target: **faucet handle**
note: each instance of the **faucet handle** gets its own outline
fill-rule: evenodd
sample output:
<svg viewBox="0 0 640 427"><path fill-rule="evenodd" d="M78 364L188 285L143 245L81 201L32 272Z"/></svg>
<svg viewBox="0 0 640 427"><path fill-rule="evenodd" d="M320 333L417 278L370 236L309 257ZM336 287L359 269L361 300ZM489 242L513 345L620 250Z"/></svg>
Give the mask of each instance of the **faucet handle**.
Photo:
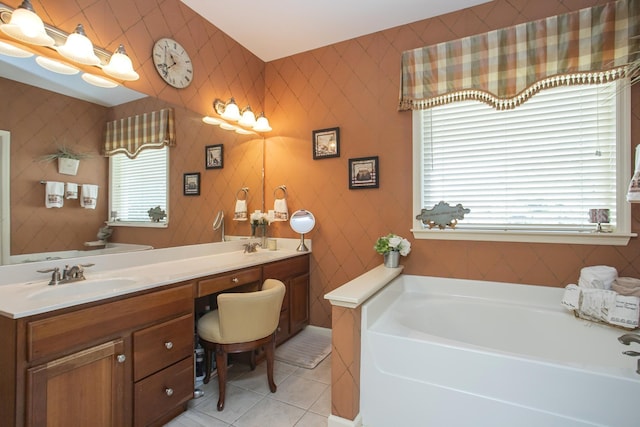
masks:
<svg viewBox="0 0 640 427"><path fill-rule="evenodd" d="M51 286L59 284L60 278L60 270L58 267L54 267L56 268L41 270L37 270L37 272L42 273L52 273L51 279L49 283L47 284Z"/></svg>

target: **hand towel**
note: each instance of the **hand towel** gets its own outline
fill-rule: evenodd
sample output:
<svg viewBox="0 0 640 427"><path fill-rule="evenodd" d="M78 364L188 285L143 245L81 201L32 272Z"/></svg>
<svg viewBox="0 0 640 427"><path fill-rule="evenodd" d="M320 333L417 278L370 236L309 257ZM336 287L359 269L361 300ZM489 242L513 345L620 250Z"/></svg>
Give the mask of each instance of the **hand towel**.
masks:
<svg viewBox="0 0 640 427"><path fill-rule="evenodd" d="M82 208L89 209L94 209L96 208L98 193L98 185L82 184L80 204Z"/></svg>
<svg viewBox="0 0 640 427"><path fill-rule="evenodd" d="M633 296L616 295L614 302L608 311L606 319L608 323L619 326L629 328L634 328L638 327L640 318L640 298Z"/></svg>
<svg viewBox="0 0 640 427"><path fill-rule="evenodd" d="M248 219L248 215L247 204L246 200L236 200L236 202L233 220L240 221L245 221Z"/></svg>
<svg viewBox="0 0 640 427"><path fill-rule="evenodd" d="M287 203L285 198L280 199L276 199L274 203L274 221L287 221L289 216L288 211Z"/></svg>
<svg viewBox="0 0 640 427"><path fill-rule="evenodd" d="M71 183L67 182L66 185L65 194L65 198L68 199L77 199L78 197L78 184L74 183Z"/></svg>
<svg viewBox="0 0 640 427"><path fill-rule="evenodd" d="M615 268L607 266L592 266L590 267L586 267L581 269L578 285L583 288L588 288L603 289L610 290L613 282L617 277L617 271Z"/></svg>
<svg viewBox="0 0 640 427"><path fill-rule="evenodd" d="M628 296L633 296L640 297L640 279L633 278L629 277L618 277L613 283L611 289L621 295Z"/></svg>
<svg viewBox="0 0 640 427"><path fill-rule="evenodd" d="M56 182L48 181L46 183L45 200L45 204L46 208L62 208L63 206L64 187L64 183L60 182Z"/></svg>

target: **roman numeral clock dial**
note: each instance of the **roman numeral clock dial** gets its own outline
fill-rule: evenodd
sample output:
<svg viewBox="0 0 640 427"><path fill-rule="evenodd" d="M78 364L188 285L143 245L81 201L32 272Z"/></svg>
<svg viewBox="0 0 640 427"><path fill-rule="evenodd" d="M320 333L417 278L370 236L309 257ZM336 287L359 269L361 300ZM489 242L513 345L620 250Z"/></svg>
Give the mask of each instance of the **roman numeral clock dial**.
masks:
<svg viewBox="0 0 640 427"><path fill-rule="evenodd" d="M164 81L175 88L185 88L192 82L193 76L193 65L189 56L185 49L177 42L170 38L162 38L155 42L152 55L156 70Z"/></svg>

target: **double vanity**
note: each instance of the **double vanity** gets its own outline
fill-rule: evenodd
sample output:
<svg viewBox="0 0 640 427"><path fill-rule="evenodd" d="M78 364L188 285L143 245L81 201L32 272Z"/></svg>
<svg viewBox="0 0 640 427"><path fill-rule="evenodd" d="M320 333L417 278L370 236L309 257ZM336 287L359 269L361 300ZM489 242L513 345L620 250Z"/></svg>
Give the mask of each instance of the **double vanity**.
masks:
<svg viewBox="0 0 640 427"><path fill-rule="evenodd" d="M83 425L108 426L136 426L161 425L185 410L194 390L194 327L197 313L214 306L217 293L228 291L250 291L259 289L264 279L275 278L284 282L287 290L283 303L276 342L281 343L298 332L308 323L309 299L309 253L296 251L298 241L294 239L278 239L276 251L262 250L252 253L243 252L243 240L138 252L131 254L115 254L68 260L67 264L94 264L83 269L86 280L49 286L51 273L44 274L37 271L65 268L65 260L6 266L0 279L0 335L3 339L0 351L0 426Z"/></svg>

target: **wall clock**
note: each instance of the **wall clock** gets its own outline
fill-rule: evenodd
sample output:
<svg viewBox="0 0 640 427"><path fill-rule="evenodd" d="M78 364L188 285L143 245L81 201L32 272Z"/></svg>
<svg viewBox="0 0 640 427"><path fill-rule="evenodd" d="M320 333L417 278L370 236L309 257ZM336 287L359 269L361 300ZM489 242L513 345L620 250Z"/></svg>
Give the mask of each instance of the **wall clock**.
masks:
<svg viewBox="0 0 640 427"><path fill-rule="evenodd" d="M172 86L178 88L185 88L192 82L193 76L193 65L189 56L185 49L177 42L170 38L161 38L154 44L152 56L157 71L163 80Z"/></svg>

